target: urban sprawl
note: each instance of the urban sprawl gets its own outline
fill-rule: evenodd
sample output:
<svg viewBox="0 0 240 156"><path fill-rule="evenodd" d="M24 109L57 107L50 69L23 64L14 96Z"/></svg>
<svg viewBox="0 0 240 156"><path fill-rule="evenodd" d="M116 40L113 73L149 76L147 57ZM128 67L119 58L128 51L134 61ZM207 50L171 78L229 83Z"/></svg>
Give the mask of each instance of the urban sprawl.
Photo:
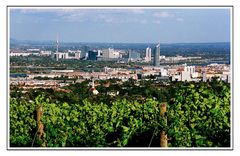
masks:
<svg viewBox="0 0 240 156"><path fill-rule="evenodd" d="M161 55L160 49L160 44L157 44L154 48L146 47L145 54L142 58L139 53L131 50L127 52L127 57L123 57L126 53L126 51L119 49L116 50L112 48L98 49L89 50L91 49L85 45L83 50L70 50L63 52L59 52L59 44L57 40L55 51L49 51L38 49L27 49L26 51L16 50L10 50L10 57L26 57L35 55L41 57L50 57L59 62L62 60L71 59L82 61L82 60L105 61L111 61L114 63L141 62L149 63L151 65L139 65L132 68L114 68L110 66L106 66L100 71L85 72L80 70L59 70L53 69L43 73L33 73L29 72L26 74L10 74L10 86L12 87L17 86L24 89L49 88L61 89L61 87L74 83L85 81L87 79L92 81L90 85L94 86L94 80L120 79L122 81L126 81L130 79L139 80L143 79L147 80L153 78L157 81L161 82L178 81L194 81L198 82L201 81L205 82L210 81L215 77L229 83L231 79L230 75L230 65L226 64L222 64L212 63L205 66L189 66L185 63L172 65L160 64L163 62L175 62L179 61L201 59L201 57L185 57L181 56L167 57ZM67 77L68 81L63 81L56 78ZM40 77L46 79L35 79ZM96 90L94 93L97 94Z"/></svg>

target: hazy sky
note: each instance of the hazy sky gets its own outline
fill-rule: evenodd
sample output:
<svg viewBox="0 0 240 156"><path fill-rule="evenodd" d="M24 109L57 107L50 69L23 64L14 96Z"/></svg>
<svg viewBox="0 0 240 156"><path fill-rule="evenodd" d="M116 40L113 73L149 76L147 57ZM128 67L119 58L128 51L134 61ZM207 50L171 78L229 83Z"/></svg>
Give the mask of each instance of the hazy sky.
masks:
<svg viewBox="0 0 240 156"><path fill-rule="evenodd" d="M55 40L58 34L60 41L69 42L129 42L150 43L159 42L164 43L199 42L230 42L230 30L231 24L230 20L231 12L230 8L181 8L176 8L60 8L10 8L10 37L15 39L24 40Z"/></svg>

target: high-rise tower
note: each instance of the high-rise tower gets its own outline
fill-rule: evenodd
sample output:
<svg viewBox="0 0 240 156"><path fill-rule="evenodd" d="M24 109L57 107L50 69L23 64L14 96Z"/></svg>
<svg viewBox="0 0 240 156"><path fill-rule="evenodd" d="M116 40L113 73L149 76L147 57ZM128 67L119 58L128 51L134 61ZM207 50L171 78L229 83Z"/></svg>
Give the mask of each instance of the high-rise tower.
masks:
<svg viewBox="0 0 240 156"><path fill-rule="evenodd" d="M147 62L151 61L151 49L152 48L148 47L146 49L146 55L145 59Z"/></svg>
<svg viewBox="0 0 240 156"><path fill-rule="evenodd" d="M59 45L58 37L57 35L56 48L56 61L58 61L59 57L58 51Z"/></svg>
<svg viewBox="0 0 240 156"><path fill-rule="evenodd" d="M154 49L154 61L153 65L155 66L159 66L160 64L160 43L158 43Z"/></svg>

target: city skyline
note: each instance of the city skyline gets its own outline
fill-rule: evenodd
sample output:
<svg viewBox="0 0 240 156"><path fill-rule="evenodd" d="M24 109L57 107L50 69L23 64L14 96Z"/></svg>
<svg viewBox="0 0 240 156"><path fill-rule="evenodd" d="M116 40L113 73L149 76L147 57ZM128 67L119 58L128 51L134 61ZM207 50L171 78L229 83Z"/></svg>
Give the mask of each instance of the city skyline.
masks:
<svg viewBox="0 0 240 156"><path fill-rule="evenodd" d="M85 8L66 8L62 9L56 8L33 8L29 9L23 8L10 8L10 38L21 40L43 41L48 40L56 40L58 33L60 42L87 42L130 43L155 43L159 42L164 43L174 43L227 42L231 42L231 9L227 7L223 8L174 8L169 9L163 8L153 8L149 7L149 8Z"/></svg>

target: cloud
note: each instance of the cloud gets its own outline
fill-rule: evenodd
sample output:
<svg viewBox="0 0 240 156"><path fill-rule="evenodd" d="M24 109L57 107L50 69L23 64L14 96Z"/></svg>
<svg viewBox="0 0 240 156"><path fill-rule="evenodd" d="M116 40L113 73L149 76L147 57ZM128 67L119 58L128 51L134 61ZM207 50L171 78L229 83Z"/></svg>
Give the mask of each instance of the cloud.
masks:
<svg viewBox="0 0 240 156"><path fill-rule="evenodd" d="M64 12L61 12L57 13L57 15L58 17L63 19L69 22L81 22L87 20L86 15L86 13L84 12L68 12L62 13Z"/></svg>
<svg viewBox="0 0 240 156"><path fill-rule="evenodd" d="M30 8L23 8L25 9L20 8L22 9L14 8L10 10L16 11L23 14L36 13L54 13L61 12L65 9L53 9L39 8L34 9Z"/></svg>
<svg viewBox="0 0 240 156"><path fill-rule="evenodd" d="M146 12L142 9L129 9L130 12L137 14L144 14Z"/></svg>
<svg viewBox="0 0 240 156"><path fill-rule="evenodd" d="M121 8L123 9L117 8L64 8L22 8L20 9L15 9L18 13L23 14L29 15L33 14L36 18L42 17L45 18L49 17L48 21L57 22L63 21L70 22L91 22L108 23L106 24L113 23L127 23L146 24L149 20L151 21L153 17L152 16L152 12L146 9L140 8ZM160 12L156 13L155 14L156 17L171 17L174 15L167 13L169 12Z"/></svg>
<svg viewBox="0 0 240 156"><path fill-rule="evenodd" d="M183 18L179 17L178 18L175 14L164 11L165 12L156 12L151 15L159 20L152 21L154 22L152 23L155 23L159 24L161 19L171 19L179 22L183 22L185 20Z"/></svg>
<svg viewBox="0 0 240 156"><path fill-rule="evenodd" d="M167 12L157 12L153 13L153 16L159 18L171 18L175 17L175 15Z"/></svg>
<svg viewBox="0 0 240 156"><path fill-rule="evenodd" d="M70 22L76 22L89 21L93 22L112 23L131 23L136 22L141 24L145 24L146 22L146 20L142 18L142 16L140 15L144 14L144 10L142 9L78 9L69 11L66 10L60 14L60 13L57 14L66 20L67 20Z"/></svg>

